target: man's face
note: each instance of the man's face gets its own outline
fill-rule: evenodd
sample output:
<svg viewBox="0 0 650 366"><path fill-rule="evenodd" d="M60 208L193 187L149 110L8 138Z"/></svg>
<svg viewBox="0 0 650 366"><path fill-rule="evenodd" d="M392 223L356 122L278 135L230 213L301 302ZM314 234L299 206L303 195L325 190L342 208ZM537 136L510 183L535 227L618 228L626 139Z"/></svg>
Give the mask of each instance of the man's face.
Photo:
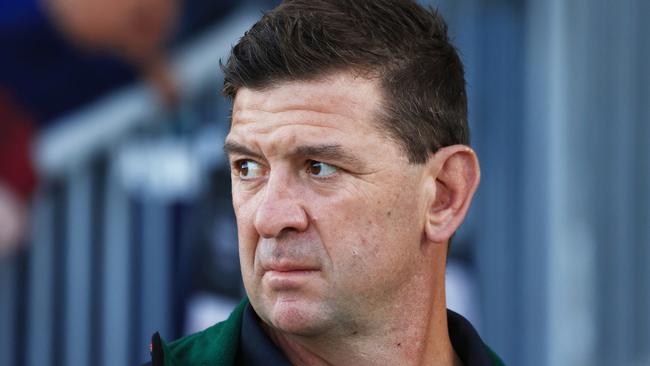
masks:
<svg viewBox="0 0 650 366"><path fill-rule="evenodd" d="M373 319L403 295L414 277L420 275L424 263L421 253L426 206L422 188L425 177L423 166L410 164L397 144L379 132L377 118L381 98L377 83L341 72L321 81L284 83L266 90L241 89L237 94L233 106L232 128L226 140L226 147L232 167L232 192L239 233L239 249L244 284L251 302L258 315L269 325L286 332L303 335L318 334L328 330L361 331L371 325Z"/></svg>

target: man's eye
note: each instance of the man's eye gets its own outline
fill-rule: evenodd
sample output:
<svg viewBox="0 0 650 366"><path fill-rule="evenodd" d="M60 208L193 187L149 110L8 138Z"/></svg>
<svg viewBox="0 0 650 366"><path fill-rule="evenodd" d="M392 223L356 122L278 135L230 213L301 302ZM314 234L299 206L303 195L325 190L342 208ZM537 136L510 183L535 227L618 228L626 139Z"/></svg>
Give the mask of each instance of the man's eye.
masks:
<svg viewBox="0 0 650 366"><path fill-rule="evenodd" d="M236 169L240 178L245 179L251 179L259 177L264 174L263 167L258 163L252 160L244 159L246 160L240 160L235 163Z"/></svg>
<svg viewBox="0 0 650 366"><path fill-rule="evenodd" d="M318 161L311 160L308 162L307 171L308 173L314 176L321 177L326 177L336 173L338 169L334 166Z"/></svg>

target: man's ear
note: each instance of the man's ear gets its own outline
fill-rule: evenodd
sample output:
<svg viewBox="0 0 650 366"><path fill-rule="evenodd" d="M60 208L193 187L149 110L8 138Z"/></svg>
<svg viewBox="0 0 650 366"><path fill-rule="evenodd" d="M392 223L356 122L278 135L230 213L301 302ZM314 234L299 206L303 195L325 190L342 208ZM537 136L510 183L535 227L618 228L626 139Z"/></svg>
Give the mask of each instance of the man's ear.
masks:
<svg viewBox="0 0 650 366"><path fill-rule="evenodd" d="M480 170L478 160L475 153L470 147L463 145L452 145L438 150L427 162L427 177L433 181L434 189L429 190L428 205L426 214L425 235L430 242L439 243L446 243L463 221L480 180Z"/></svg>

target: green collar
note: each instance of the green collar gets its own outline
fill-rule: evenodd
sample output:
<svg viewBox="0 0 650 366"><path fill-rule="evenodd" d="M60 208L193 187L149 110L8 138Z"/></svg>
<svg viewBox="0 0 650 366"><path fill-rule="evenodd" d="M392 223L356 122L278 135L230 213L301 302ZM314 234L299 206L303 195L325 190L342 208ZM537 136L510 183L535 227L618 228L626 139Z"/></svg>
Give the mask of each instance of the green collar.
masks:
<svg viewBox="0 0 650 366"><path fill-rule="evenodd" d="M161 340L160 345L164 354L164 366L206 365L223 366L229 366L234 365L239 343L240 332L243 313L245 307L249 300L245 297L230 315L227 320L216 324L202 331L180 339L168 344Z"/></svg>

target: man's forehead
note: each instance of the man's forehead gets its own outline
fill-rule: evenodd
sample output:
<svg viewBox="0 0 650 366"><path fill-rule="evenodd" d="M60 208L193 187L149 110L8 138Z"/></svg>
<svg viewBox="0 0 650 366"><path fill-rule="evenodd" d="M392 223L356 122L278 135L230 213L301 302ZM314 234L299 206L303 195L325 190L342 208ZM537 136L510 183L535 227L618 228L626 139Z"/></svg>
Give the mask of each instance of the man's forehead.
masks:
<svg viewBox="0 0 650 366"><path fill-rule="evenodd" d="M231 128L226 141L254 147L258 150L264 150L270 154L281 154L298 145L339 145L347 149L357 150L368 144L384 144L385 134L380 125L378 112L381 101L377 81L360 77L347 73L340 73L316 80L283 82L264 89L241 88L238 92L234 101Z"/></svg>
<svg viewBox="0 0 650 366"><path fill-rule="evenodd" d="M301 110L321 113L340 114L360 118L365 111L373 111L379 107L380 95L376 81L363 78L346 72L342 72L311 80L286 81L261 89L241 88L235 96L233 106L233 122L240 122L237 117L240 112L257 111L269 113L275 113L294 110Z"/></svg>

